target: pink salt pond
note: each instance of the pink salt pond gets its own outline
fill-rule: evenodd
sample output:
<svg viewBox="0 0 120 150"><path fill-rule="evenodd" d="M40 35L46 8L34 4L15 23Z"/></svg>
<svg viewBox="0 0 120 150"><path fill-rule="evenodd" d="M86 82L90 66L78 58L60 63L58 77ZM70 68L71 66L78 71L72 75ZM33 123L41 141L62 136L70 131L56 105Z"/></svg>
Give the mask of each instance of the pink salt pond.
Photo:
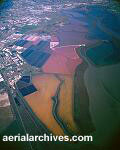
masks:
<svg viewBox="0 0 120 150"><path fill-rule="evenodd" d="M41 40L40 38L38 39L37 39L31 43L33 43L33 45L37 45Z"/></svg>
<svg viewBox="0 0 120 150"><path fill-rule="evenodd" d="M66 74L70 74L70 72L67 65L67 58L63 56L60 56L56 54L52 54L48 60L44 65L43 68L42 68L45 73L51 73Z"/></svg>
<svg viewBox="0 0 120 150"><path fill-rule="evenodd" d="M64 56L71 59L78 59L79 57L77 54L75 49L79 47L80 46L75 45L71 45L69 46L65 46L54 48L54 52L53 53Z"/></svg>
<svg viewBox="0 0 120 150"><path fill-rule="evenodd" d="M76 52L75 49L76 48L79 46L66 46L68 47L60 48L56 48L55 50L47 61L42 68L43 70L43 72L48 73L66 74L71 75L74 73L77 66L82 63L82 59L80 58L79 57Z"/></svg>
<svg viewBox="0 0 120 150"><path fill-rule="evenodd" d="M34 36L30 36L26 38L26 40L31 41L32 41L33 37Z"/></svg>
<svg viewBox="0 0 120 150"><path fill-rule="evenodd" d="M35 45L37 45L41 40L42 39L38 36L35 35L31 36L30 36L25 39L29 41L30 41Z"/></svg>

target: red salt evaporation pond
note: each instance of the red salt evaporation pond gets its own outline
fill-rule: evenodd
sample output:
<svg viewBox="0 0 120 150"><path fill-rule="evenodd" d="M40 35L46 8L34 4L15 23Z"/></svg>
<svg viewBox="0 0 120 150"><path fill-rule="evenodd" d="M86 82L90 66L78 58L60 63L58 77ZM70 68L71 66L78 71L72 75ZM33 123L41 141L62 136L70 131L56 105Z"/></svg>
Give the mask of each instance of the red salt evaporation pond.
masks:
<svg viewBox="0 0 120 150"><path fill-rule="evenodd" d="M46 63L44 65L42 68L45 73L50 73L65 74L72 75L74 73L75 69L77 66L77 65L82 63L82 59L71 59L67 57L54 53L53 53Z"/></svg>
<svg viewBox="0 0 120 150"><path fill-rule="evenodd" d="M38 36L34 36L32 40L34 42L40 39L40 37Z"/></svg>
<svg viewBox="0 0 120 150"><path fill-rule="evenodd" d="M41 40L40 38L38 39L37 39L33 41L33 45L37 45Z"/></svg>
<svg viewBox="0 0 120 150"><path fill-rule="evenodd" d="M45 73L53 73L66 74L70 74L70 72L67 65L66 66L67 60L67 58L63 56L60 55L60 56L56 54L52 54L48 60L44 65L43 68L42 68Z"/></svg>
<svg viewBox="0 0 120 150"><path fill-rule="evenodd" d="M32 40L33 44L36 45L42 40L39 36L34 36Z"/></svg>
<svg viewBox="0 0 120 150"><path fill-rule="evenodd" d="M32 36L26 37L26 40L30 41L30 43L31 41L33 45L37 45L41 40L41 38L39 36L33 35Z"/></svg>
<svg viewBox="0 0 120 150"><path fill-rule="evenodd" d="M29 41L33 41L33 38L36 36L33 35L31 36L30 36L26 39Z"/></svg>
<svg viewBox="0 0 120 150"><path fill-rule="evenodd" d="M78 59L79 58L78 54L77 54L75 49L79 47L80 46L74 45L69 45L71 46L66 46L54 48L54 52L53 53L64 56L71 59Z"/></svg>
<svg viewBox="0 0 120 150"><path fill-rule="evenodd" d="M30 47L32 45L37 45L41 40L41 38L39 36L35 35L30 35L32 36L28 35L24 37L24 39L30 41L28 43L23 46L27 48Z"/></svg>

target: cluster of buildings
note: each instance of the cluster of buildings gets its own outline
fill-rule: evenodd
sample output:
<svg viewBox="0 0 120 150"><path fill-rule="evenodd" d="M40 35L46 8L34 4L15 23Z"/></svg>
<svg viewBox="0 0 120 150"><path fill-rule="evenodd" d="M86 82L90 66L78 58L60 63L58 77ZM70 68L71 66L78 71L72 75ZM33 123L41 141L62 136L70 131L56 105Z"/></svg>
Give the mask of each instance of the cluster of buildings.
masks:
<svg viewBox="0 0 120 150"><path fill-rule="evenodd" d="M14 48L11 43L12 43L18 39L23 35L21 34L15 34L15 33L11 35L4 40L2 40L0 45L3 45L1 46L0 57L0 68L4 70L3 72L5 75L7 80L12 87L14 87L14 82L15 82L20 78L20 74L22 74L18 71L20 70L20 66L24 64L23 63L22 57L21 59L17 52L15 48L14 50Z"/></svg>
<svg viewBox="0 0 120 150"><path fill-rule="evenodd" d="M40 60L40 56L43 57L45 56L45 59L48 59L46 57L49 57L49 54L46 55L44 52L43 53L40 53L41 49L44 49L46 47L47 50L49 51L49 49L54 50L54 47L55 47L59 45L59 41L58 38L56 36L50 36L50 35L37 35L37 34L24 35L24 34L20 34L20 33L13 33L12 35L9 36L5 40L3 40L0 42L0 48L1 48L1 51L0 51L0 67L1 69L5 69L5 74L6 74L6 76L9 83L14 88L14 83L17 82L20 78L21 77L23 72L22 67L26 63L23 56L23 58L21 54L25 52L26 53L28 49L29 50L29 48L31 48L31 47L34 48L34 52L35 52L35 50L37 51L38 50L38 54L37 55L40 55L38 58ZM34 58L33 59L35 59L37 56L34 56ZM43 53L45 54L45 55L43 56ZM33 55L36 55L33 53ZM32 59L30 61L31 61Z"/></svg>
<svg viewBox="0 0 120 150"><path fill-rule="evenodd" d="M4 80L1 74L0 75L0 107L6 107L10 105L8 94L5 87L4 82Z"/></svg>

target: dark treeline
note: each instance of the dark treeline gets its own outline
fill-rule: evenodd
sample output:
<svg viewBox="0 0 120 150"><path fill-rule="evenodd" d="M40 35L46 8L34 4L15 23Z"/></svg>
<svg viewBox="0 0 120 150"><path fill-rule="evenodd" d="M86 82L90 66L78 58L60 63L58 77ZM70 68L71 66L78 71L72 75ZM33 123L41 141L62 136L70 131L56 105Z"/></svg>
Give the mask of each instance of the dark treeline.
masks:
<svg viewBox="0 0 120 150"><path fill-rule="evenodd" d="M0 0L0 4L2 4L4 1L5 0Z"/></svg>

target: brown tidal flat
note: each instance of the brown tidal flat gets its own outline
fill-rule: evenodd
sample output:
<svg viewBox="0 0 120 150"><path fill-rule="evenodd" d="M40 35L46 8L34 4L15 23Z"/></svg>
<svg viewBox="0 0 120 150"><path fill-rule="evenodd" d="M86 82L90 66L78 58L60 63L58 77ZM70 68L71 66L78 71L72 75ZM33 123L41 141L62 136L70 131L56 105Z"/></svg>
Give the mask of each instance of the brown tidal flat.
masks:
<svg viewBox="0 0 120 150"><path fill-rule="evenodd" d="M53 102L52 98L55 94L58 87L60 83L60 81L53 75L49 75L44 74L37 76L33 77L33 81L32 79L34 85L37 89L38 91L29 95L24 97L25 99L28 103L32 109L33 111L37 116L45 125L53 134L58 135L64 135L64 133L63 131L57 122L54 118L53 114L52 113Z"/></svg>
<svg viewBox="0 0 120 150"><path fill-rule="evenodd" d="M61 86L60 92L59 95L59 101L58 110L58 114L62 120L66 123L68 129L73 132L78 133L78 129L74 121L73 114L73 82L72 77L68 76L65 76L64 78L64 82Z"/></svg>

